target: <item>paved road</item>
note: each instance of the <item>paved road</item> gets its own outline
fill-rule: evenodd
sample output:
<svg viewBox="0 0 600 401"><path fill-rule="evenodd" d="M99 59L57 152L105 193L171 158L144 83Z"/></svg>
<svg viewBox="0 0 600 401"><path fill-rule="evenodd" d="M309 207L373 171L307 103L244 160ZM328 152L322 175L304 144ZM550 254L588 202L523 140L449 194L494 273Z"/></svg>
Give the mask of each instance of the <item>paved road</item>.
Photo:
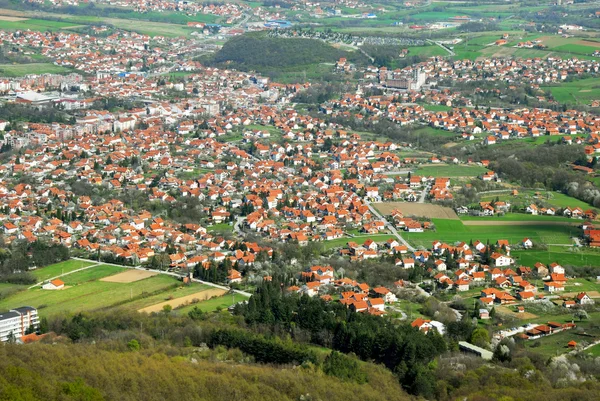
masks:
<svg viewBox="0 0 600 401"><path fill-rule="evenodd" d="M89 259L77 258L71 258L73 259L82 261L86 261L96 263L96 265L103 264L138 270L154 272L175 277L180 278L184 277L184 275L179 273L163 271L162 270L150 269L139 266L125 266L114 264L94 261ZM244 291L231 289L230 287L224 286L194 278L192 281L209 286L229 291L230 290L243 296L250 297L252 294Z"/></svg>
<svg viewBox="0 0 600 401"><path fill-rule="evenodd" d="M420 195L419 199L417 203L425 203L425 200L426 196L429 192L431 187L431 184L428 184L423 190Z"/></svg>
<svg viewBox="0 0 600 401"><path fill-rule="evenodd" d="M395 227L391 224L373 207L369 201L365 200L365 204L367 205L369 209L379 220L383 222L386 228L392 232L396 238L408 248L412 253L416 249L410 245L398 232Z"/></svg>
<svg viewBox="0 0 600 401"><path fill-rule="evenodd" d="M432 44L434 44L438 46L448 52L450 56L455 56L455 52L452 51L452 50L438 42L433 41L429 39L427 39L428 42Z"/></svg>

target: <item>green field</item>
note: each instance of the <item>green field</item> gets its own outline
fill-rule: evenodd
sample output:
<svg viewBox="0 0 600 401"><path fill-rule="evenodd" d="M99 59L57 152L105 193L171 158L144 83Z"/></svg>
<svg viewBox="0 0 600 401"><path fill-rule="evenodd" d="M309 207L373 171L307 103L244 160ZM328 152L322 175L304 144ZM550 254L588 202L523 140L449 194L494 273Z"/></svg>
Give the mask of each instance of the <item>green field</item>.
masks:
<svg viewBox="0 0 600 401"><path fill-rule="evenodd" d="M153 305L169 300L187 296L209 289L214 288L204 284L194 283L190 285L173 288L169 288L165 291L154 295L142 298L127 303L122 307L133 310L138 310Z"/></svg>
<svg viewBox="0 0 600 401"><path fill-rule="evenodd" d="M382 243L386 242L389 238L397 238L391 234L372 234L368 235L364 234L360 234L353 237L344 237L332 240L323 241L323 245L326 250L334 248L345 247L348 242L355 242L359 244L363 244L367 239L371 239L378 243Z"/></svg>
<svg viewBox="0 0 600 401"><path fill-rule="evenodd" d="M62 313L72 313L95 310L115 306L124 305L130 300L135 301L140 297L155 295L154 293L168 291L180 282L174 277L163 275L159 275L131 283L117 283L98 281L99 280L83 282L63 290L43 290L39 288L21 291L4 299L0 300L0 310L8 310L12 308L23 306L32 306L38 308L41 316L50 316ZM107 269L103 271L108 275L114 270ZM80 281L86 277L75 277L75 281ZM94 278L98 278L97 274Z"/></svg>
<svg viewBox="0 0 600 401"><path fill-rule="evenodd" d="M585 351L586 354L590 354L594 356L595 357L599 357L600 355L600 344L596 344Z"/></svg>
<svg viewBox="0 0 600 401"><path fill-rule="evenodd" d="M555 86L543 86L542 89L550 91L555 100L561 103L569 103L590 104L592 100L600 100L600 83L597 78L588 78L590 79L577 80L569 82L564 82Z"/></svg>
<svg viewBox="0 0 600 401"><path fill-rule="evenodd" d="M105 277L120 273L126 270L126 268L110 265L97 265L81 271L72 273L61 277L61 279L65 284L65 286L73 286L78 285L89 282L98 280Z"/></svg>
<svg viewBox="0 0 600 401"><path fill-rule="evenodd" d="M210 312L214 311L218 309L226 309L232 305L239 302L247 300L248 298L238 293L234 293L234 295L228 294L218 297L203 301L193 304L177 309L178 314L186 314L196 306L200 308L203 312Z"/></svg>
<svg viewBox="0 0 600 401"><path fill-rule="evenodd" d="M557 262L563 265L582 266L596 266L600 265L600 253L589 250L577 248L577 252L571 252L568 247L554 247L550 246L548 251L540 250L516 250L511 253L517 259L519 264L532 267L538 262L546 264L554 262Z"/></svg>
<svg viewBox="0 0 600 401"><path fill-rule="evenodd" d="M83 261L72 259L66 261L40 268L31 272L40 281L44 281L62 274L68 273L74 270L80 269L94 264L94 262Z"/></svg>
<svg viewBox="0 0 600 401"><path fill-rule="evenodd" d="M439 166L427 166L418 168L413 174L421 176L446 177L475 177L487 172L488 171L485 167L475 166L453 165L441 165Z"/></svg>
<svg viewBox="0 0 600 401"><path fill-rule="evenodd" d="M506 193L502 193L485 195L480 198L481 201L491 201L497 198L501 201L509 202L516 207L522 208L527 206L532 203L539 201L551 207L557 208L574 207L579 207L584 210L593 209L589 204L567 195L560 192L528 190L519 190L519 194L513 197L508 189ZM535 194L539 191L539 196Z"/></svg>
<svg viewBox="0 0 600 401"><path fill-rule="evenodd" d="M572 314L565 314L558 316L547 316L534 319L535 323L543 324L549 321L555 321L561 323L569 323L574 320L577 327L573 329L543 337L537 340L529 340L525 342L526 347L535 352L549 357L565 353L571 351L567 347L567 343L573 340L579 344L584 343L592 343L600 338L600 330L596 323L600 317L600 313L596 312L588 314L590 318L586 321L579 321L573 318ZM589 335L581 335L582 331Z"/></svg>
<svg viewBox="0 0 600 401"><path fill-rule="evenodd" d="M493 244L499 239L506 239L512 244L518 244L522 239L527 237L534 241L552 244L572 244L571 237L578 235L580 230L574 227L566 225L531 225L485 226L466 226L460 220L438 219L432 219L436 227L436 231L427 231L423 233L403 233L402 236L414 245L429 247L434 240L439 240L443 242L452 243L464 241L465 242L479 240L485 243L488 239Z"/></svg>
<svg viewBox="0 0 600 401"><path fill-rule="evenodd" d="M487 217L471 216L459 216L462 221L513 221L517 222L532 221L547 221L556 222L571 223L576 226L580 221L578 220L560 216L537 215L533 215L522 213L507 213L501 216L500 215Z"/></svg>
<svg viewBox="0 0 600 401"><path fill-rule="evenodd" d="M50 73L55 74L66 73L72 71L72 70L64 67L55 65L51 63L31 63L29 64L0 64L0 75L4 76L13 77L18 77L27 75L32 74L39 74Z"/></svg>
<svg viewBox="0 0 600 401"><path fill-rule="evenodd" d="M26 19L19 21L10 21L0 20L0 29L7 30L26 30L53 31L67 28L72 27L77 24L69 22L55 21L31 18L32 19Z"/></svg>

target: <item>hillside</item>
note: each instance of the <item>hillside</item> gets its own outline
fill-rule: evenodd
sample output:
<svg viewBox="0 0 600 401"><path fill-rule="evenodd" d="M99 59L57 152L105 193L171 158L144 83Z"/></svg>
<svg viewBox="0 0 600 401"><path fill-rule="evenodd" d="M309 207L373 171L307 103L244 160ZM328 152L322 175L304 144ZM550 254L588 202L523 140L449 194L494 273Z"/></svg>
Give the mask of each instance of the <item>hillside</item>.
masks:
<svg viewBox="0 0 600 401"><path fill-rule="evenodd" d="M51 345L38 343L25 346L11 345L0 347L0 399L5 400L121 400L221 400L225 401L242 400L280 401L287 400L298 400L303 395L313 400L345 400L357 398L363 400L407 400L411 398L402 391L392 374L374 366L370 369L372 377L369 383L363 384L342 381L310 368L279 367L199 360L200 356L194 354L194 359L177 355L193 348L168 349L169 356L157 349L110 351L94 345L70 344Z"/></svg>
<svg viewBox="0 0 600 401"><path fill-rule="evenodd" d="M210 62L217 65L244 71L255 71L273 77L281 78L284 73L301 72L306 76L323 78L323 74L325 74L333 68L333 64L342 57L352 60L363 57L360 53L348 52L337 49L321 41L310 39L294 39L269 37L261 33L259 34L249 34L234 38L225 43L223 47L213 56Z"/></svg>

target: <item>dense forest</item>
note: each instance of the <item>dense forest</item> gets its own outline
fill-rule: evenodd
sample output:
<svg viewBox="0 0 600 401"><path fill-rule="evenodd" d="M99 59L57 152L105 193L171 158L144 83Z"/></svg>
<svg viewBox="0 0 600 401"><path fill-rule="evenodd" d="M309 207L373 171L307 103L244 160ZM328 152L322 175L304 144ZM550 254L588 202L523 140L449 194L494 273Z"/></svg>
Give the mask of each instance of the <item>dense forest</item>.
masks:
<svg viewBox="0 0 600 401"><path fill-rule="evenodd" d="M262 74L273 76L282 71L290 70L299 71L303 68L309 69L320 63L335 63L339 58L344 57L350 59L361 57L360 53L351 53L340 50L318 40L296 38L292 39L268 37L263 33L241 35L228 41L224 45L209 61L213 64L246 71L256 71Z"/></svg>

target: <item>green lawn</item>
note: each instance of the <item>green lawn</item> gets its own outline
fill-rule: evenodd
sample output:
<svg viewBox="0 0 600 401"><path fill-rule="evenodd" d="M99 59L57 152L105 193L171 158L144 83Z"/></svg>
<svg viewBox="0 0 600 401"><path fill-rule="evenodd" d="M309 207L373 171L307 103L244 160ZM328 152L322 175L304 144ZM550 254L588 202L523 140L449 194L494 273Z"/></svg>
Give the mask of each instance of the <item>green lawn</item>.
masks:
<svg viewBox="0 0 600 401"><path fill-rule="evenodd" d="M93 265L94 262L81 261L79 260L71 259L66 261L51 265L31 271L36 277L39 281L44 281L57 276L82 268Z"/></svg>
<svg viewBox="0 0 600 401"><path fill-rule="evenodd" d="M532 203L539 201L549 206L557 208L574 207L579 207L585 210L592 208L589 204L567 195L560 192L544 191L540 191L539 197L534 194L539 191L529 190L519 190L519 194L516 196L511 195L510 190L506 190L508 192L495 194L485 195L480 198L481 201L491 201L497 198L501 201L506 201L517 207L525 207Z"/></svg>
<svg viewBox="0 0 600 401"><path fill-rule="evenodd" d="M93 281L122 272L126 270L126 268L116 266L108 265L100 265L94 266L88 269L66 275L60 279L65 283L66 286L73 286L82 284L88 282Z"/></svg>
<svg viewBox="0 0 600 401"><path fill-rule="evenodd" d="M233 230L233 226L227 223L222 223L218 224L215 224L207 227L207 231L231 231Z"/></svg>
<svg viewBox="0 0 600 401"><path fill-rule="evenodd" d="M506 239L512 244L518 244L523 238L527 237L534 241L553 244L572 244L571 237L578 235L580 230L574 227L566 225L521 225L495 226L466 226L459 220L437 219L432 219L436 227L436 231L427 231L423 233L403 233L402 236L414 245L430 247L433 240L439 240L443 242L451 243L464 241L465 242L479 240L483 242L489 241L494 243L499 239Z"/></svg>
<svg viewBox="0 0 600 401"><path fill-rule="evenodd" d="M0 64L0 75L12 77L18 77L31 74L38 74L51 73L55 74L66 73L72 71L72 70L64 67L55 65L51 63L31 63L29 64Z"/></svg>
<svg viewBox="0 0 600 401"><path fill-rule="evenodd" d="M39 19L31 18L33 19L26 19L19 21L8 21L0 20L0 29L7 30L24 30L31 29L29 30L48 31L46 30L54 31L74 26L76 24L69 22L55 21Z"/></svg>
<svg viewBox="0 0 600 401"><path fill-rule="evenodd" d="M186 314L196 306L197 306L204 312L211 312L217 310L218 308L225 309L236 303L247 300L248 298L240 294L236 293L234 295L228 294L208 300L189 305L176 310L180 314Z"/></svg>
<svg viewBox="0 0 600 401"><path fill-rule="evenodd" d="M595 357L599 357L600 355L600 344L597 344L593 346L585 351L585 353L593 355Z"/></svg>
<svg viewBox="0 0 600 401"><path fill-rule="evenodd" d="M590 250L582 249L578 249L578 252L570 252L568 247L549 247L548 251L540 250L533 250L513 251L512 254L518 260L518 264L532 267L538 262L546 264L554 262L557 262L563 265L584 266L596 266L600 265L600 253L594 252Z"/></svg>
<svg viewBox="0 0 600 401"><path fill-rule="evenodd" d="M205 290L213 288L213 287L203 284L194 283L191 285L181 286L174 288L170 288L163 292L154 295L129 302L123 307L133 310L137 310L172 299L188 296Z"/></svg>
<svg viewBox="0 0 600 401"><path fill-rule="evenodd" d="M327 250L332 248L345 247L348 242L355 242L359 244L363 244L367 239L371 239L378 243L385 243L388 239L393 238L397 238L393 235L389 234L373 234L369 235L358 235L354 237L344 237L332 240L327 241L323 241L324 248Z"/></svg>
<svg viewBox="0 0 600 401"><path fill-rule="evenodd" d="M567 217L558 216L538 215L533 215L522 213L506 213L505 215L499 216L482 217L476 216L460 216L461 221L518 221L522 222L527 221L542 221L563 222L571 223L574 225L580 224L581 220L572 219Z"/></svg>
<svg viewBox="0 0 600 401"><path fill-rule="evenodd" d="M597 312L589 314L590 319L583 321L573 320L577 327L573 329L543 337L537 340L529 340L525 342L526 347L535 352L549 357L568 352L567 343L573 340L579 344L584 343L592 343L600 338L600 331L596 323L600 317L600 313ZM573 318L571 314L564 314L564 315L535 319L535 323L545 324L549 321L555 321L561 323L571 322ZM579 334L584 331L592 337ZM536 347L536 343L540 345Z"/></svg>
<svg viewBox="0 0 600 401"><path fill-rule="evenodd" d="M600 96L599 92L600 87L600 83L597 78L587 78L589 79L577 80L569 82L564 82L557 85L547 86L542 86L542 89L550 91L555 99L557 101L561 103L571 103L590 104L592 100L599 100Z"/></svg>
<svg viewBox="0 0 600 401"><path fill-rule="evenodd" d="M25 290L0 300L0 310L7 310L15 307L26 306L32 306L38 308L41 315L46 316L51 316L63 313L73 313L94 310L124 304L133 297L138 297L160 291L165 291L179 283L176 278L165 275L159 275L131 283L115 283L99 281L85 282L67 289L54 291L37 288L29 290Z"/></svg>
<svg viewBox="0 0 600 401"><path fill-rule="evenodd" d="M441 165L437 166L429 166L421 167L416 170L414 174L422 176L445 177L476 177L488 171L485 167L476 166L454 165Z"/></svg>

